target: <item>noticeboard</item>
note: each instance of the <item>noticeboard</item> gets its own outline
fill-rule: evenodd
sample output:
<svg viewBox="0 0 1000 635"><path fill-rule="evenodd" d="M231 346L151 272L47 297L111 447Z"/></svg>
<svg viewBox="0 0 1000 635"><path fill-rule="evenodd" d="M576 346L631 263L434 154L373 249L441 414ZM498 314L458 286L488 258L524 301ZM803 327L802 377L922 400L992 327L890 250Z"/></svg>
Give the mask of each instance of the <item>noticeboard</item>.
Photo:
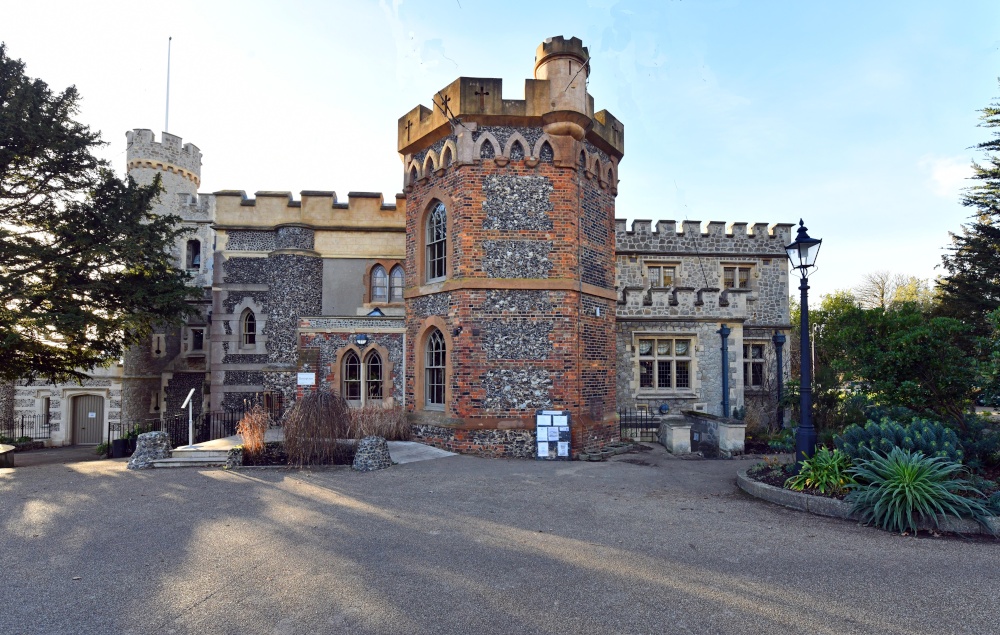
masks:
<svg viewBox="0 0 1000 635"><path fill-rule="evenodd" d="M570 416L569 411L557 410L541 410L536 412L536 460L571 460L571 451Z"/></svg>

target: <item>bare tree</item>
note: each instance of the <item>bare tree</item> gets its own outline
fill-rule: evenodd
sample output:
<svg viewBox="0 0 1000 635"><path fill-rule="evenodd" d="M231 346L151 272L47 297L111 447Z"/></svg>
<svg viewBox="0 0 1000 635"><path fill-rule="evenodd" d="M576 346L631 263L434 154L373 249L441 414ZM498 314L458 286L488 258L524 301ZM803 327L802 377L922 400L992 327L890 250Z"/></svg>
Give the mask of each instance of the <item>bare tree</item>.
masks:
<svg viewBox="0 0 1000 635"><path fill-rule="evenodd" d="M863 308L879 308L886 309L903 302L914 302L918 304L923 304L931 301L933 295L926 281L916 277L895 273L885 270L879 270L866 274L863 278L861 284L854 289L854 296Z"/></svg>

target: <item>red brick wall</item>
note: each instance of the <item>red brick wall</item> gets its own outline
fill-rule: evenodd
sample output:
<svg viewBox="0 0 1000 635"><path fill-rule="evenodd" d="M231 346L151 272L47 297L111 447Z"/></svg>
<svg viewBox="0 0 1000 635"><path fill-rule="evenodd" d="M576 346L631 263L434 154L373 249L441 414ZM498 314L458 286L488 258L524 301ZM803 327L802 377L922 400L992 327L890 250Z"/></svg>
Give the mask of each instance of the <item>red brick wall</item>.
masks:
<svg viewBox="0 0 1000 635"><path fill-rule="evenodd" d="M488 289L453 289L447 292L447 312L440 315L447 330L451 371L449 378L450 397L443 413L422 411L422 394L415 394L424 352L416 349L426 316L420 307L433 300L407 297L407 409L416 415L415 421L453 425L474 420L487 427L492 420L509 428L515 419L531 430L536 405L497 407L484 386L484 376L499 369L527 372L547 371L550 383L551 408L569 410L572 416L574 453L617 439L618 431L614 418L615 396L614 301L581 292L581 282L614 291L614 198L611 185L582 169L564 168L547 161L529 168L523 160L513 160L503 167L491 158L473 164L447 168L440 176L433 174L412 185L407 194L407 241L406 268L408 297L422 285L417 257L421 256L424 213L436 198L448 204L450 284L477 281L498 288L513 283L533 297L543 297L550 305L515 311L498 311L487 303ZM551 230L484 229L484 179L494 174L547 177L552 186ZM499 240L552 241L548 257L552 265L547 278L519 279L489 278L483 268L484 242ZM552 325L548 336L551 347L544 359L491 359L482 344L486 329L497 320ZM570 288L552 288L557 281ZM577 144L577 156L584 144Z"/></svg>

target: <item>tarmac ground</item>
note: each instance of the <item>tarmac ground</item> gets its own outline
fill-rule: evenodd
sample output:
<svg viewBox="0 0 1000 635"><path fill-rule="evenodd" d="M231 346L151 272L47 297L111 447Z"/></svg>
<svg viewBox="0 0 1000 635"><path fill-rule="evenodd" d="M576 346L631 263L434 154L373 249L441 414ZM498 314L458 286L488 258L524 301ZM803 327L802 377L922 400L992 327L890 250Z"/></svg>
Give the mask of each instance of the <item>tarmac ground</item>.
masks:
<svg viewBox="0 0 1000 635"><path fill-rule="evenodd" d="M843 521L796 512L751 498L735 488L735 476L748 460L679 460L652 446L602 463L485 459L458 455L408 463L370 474L350 470L212 469L125 470L125 460L59 461L0 470L0 633L24 633L544 633L877 633L881 634L996 633L1000 622L1000 541L903 537Z"/></svg>

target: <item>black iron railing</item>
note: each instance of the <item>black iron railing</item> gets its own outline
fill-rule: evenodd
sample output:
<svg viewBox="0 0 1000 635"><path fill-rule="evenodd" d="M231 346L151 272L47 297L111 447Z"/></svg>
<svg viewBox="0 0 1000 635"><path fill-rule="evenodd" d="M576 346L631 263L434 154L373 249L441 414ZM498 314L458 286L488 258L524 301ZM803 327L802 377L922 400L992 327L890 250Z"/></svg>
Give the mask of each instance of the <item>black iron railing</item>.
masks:
<svg viewBox="0 0 1000 635"><path fill-rule="evenodd" d="M643 432L655 431L659 429L661 419L658 415L653 413L646 409L638 409L621 407L618 411L622 439L633 439L641 436Z"/></svg>
<svg viewBox="0 0 1000 635"><path fill-rule="evenodd" d="M168 434L171 445L175 447L188 444L190 435L188 417L184 414L130 422L109 422L107 444L117 439L127 439L131 441L130 450L134 450L134 439L143 432L162 431ZM207 412L193 419L193 443L201 443L215 439L236 435L236 429L245 412L240 411ZM280 421L282 413L282 403L268 403L266 409L274 421Z"/></svg>
<svg viewBox="0 0 1000 635"><path fill-rule="evenodd" d="M51 438L51 425L48 414L24 413L16 415L11 419L0 421L0 436L13 440L28 438L32 440L43 440Z"/></svg>

